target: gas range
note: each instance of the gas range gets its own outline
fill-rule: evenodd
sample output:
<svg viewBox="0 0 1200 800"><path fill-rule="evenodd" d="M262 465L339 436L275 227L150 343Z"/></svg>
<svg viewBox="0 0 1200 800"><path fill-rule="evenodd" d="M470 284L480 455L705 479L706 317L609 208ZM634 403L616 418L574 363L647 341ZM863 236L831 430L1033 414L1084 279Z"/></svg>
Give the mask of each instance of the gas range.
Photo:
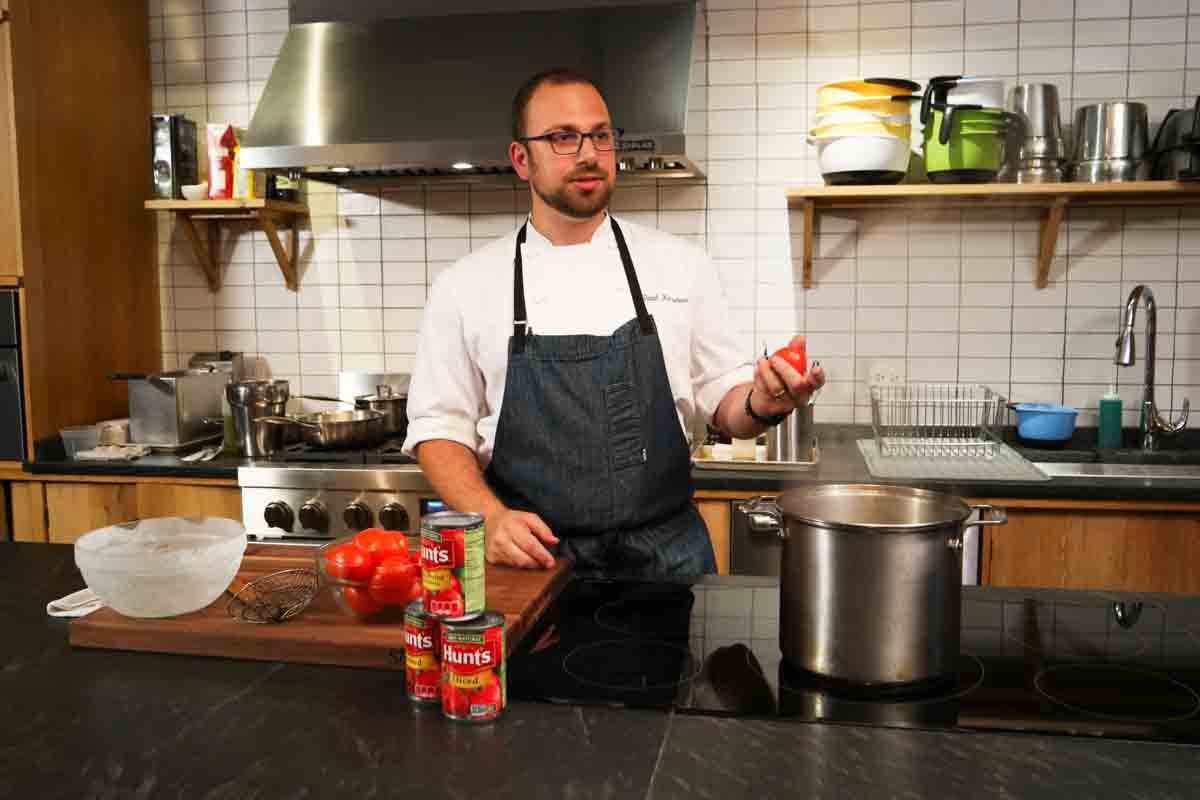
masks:
<svg viewBox="0 0 1200 800"><path fill-rule="evenodd" d="M635 583L594 580L574 580L526 641L533 644L509 657L509 694L517 699L671 709L681 713L745 716L800 722L848 723L890 727L1022 732L1200 743L1200 597L964 587L961 649L957 675L942 684L880 693L832 682L790 666L781 656L778 642L779 590L774 580L755 578L712 578L693 583Z"/></svg>
<svg viewBox="0 0 1200 800"><path fill-rule="evenodd" d="M332 451L296 446L237 470L245 522L250 540L303 544L330 540L376 525L395 530L412 531L424 514L444 508L415 461L399 451L398 443L388 443L378 448Z"/></svg>

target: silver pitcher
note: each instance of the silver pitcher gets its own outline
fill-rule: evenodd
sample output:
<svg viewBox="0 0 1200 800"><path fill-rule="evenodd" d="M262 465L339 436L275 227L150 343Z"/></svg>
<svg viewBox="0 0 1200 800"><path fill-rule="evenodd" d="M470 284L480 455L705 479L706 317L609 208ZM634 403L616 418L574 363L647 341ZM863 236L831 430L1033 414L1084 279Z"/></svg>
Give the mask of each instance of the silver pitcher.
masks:
<svg viewBox="0 0 1200 800"><path fill-rule="evenodd" d="M283 447L286 442L287 426L268 424L262 418L284 416L290 395L289 383L285 380L247 380L226 384L226 396L233 416L234 430L240 454L252 458L268 457Z"/></svg>

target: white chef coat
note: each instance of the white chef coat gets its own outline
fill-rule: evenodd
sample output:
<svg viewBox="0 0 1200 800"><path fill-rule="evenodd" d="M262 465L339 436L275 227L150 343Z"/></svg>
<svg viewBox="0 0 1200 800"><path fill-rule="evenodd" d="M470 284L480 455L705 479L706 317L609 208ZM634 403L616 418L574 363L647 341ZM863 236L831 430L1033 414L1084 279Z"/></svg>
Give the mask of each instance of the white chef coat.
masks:
<svg viewBox="0 0 1200 800"><path fill-rule="evenodd" d="M424 313L407 403L408 428L403 450L411 456L421 441L446 438L475 450L482 468L490 463L506 382L508 342L513 331L513 264L516 230L457 261L434 282ZM689 430L697 412L710 421L730 387L753 380L753 364L740 352L731 330L725 298L715 269L703 250L673 235L630 222L618 221L627 241L648 310L656 322L675 405L683 430ZM522 253L527 316L533 335L587 334L607 337L636 314L608 217L588 243L556 247L529 223Z"/></svg>

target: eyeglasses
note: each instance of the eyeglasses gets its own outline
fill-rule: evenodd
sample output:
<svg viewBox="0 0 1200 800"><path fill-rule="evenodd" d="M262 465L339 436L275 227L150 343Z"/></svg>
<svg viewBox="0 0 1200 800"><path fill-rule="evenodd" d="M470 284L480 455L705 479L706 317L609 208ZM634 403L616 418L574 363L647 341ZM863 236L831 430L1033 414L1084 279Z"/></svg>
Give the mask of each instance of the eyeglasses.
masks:
<svg viewBox="0 0 1200 800"><path fill-rule="evenodd" d="M581 152L584 139L591 139L593 146L595 150L605 152L614 150L623 133L623 128L604 128L587 133L565 130L559 130L536 136L522 137L517 140L525 143L542 140L548 141L554 153L560 155L577 155Z"/></svg>

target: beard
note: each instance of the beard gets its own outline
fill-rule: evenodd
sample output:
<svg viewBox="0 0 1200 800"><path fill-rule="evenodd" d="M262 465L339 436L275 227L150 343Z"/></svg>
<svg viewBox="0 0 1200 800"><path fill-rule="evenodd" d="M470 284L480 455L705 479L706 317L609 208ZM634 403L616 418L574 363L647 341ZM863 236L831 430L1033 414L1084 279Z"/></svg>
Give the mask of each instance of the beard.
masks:
<svg viewBox="0 0 1200 800"><path fill-rule="evenodd" d="M538 177L539 173L536 163L531 163L530 183L534 191L546 204L565 215L577 219L589 219L608 207L613 189L612 177L596 163L577 169L569 176L564 184L555 191L550 191L539 185ZM584 177L593 177L599 179L600 183L596 188L584 191L571 181Z"/></svg>

